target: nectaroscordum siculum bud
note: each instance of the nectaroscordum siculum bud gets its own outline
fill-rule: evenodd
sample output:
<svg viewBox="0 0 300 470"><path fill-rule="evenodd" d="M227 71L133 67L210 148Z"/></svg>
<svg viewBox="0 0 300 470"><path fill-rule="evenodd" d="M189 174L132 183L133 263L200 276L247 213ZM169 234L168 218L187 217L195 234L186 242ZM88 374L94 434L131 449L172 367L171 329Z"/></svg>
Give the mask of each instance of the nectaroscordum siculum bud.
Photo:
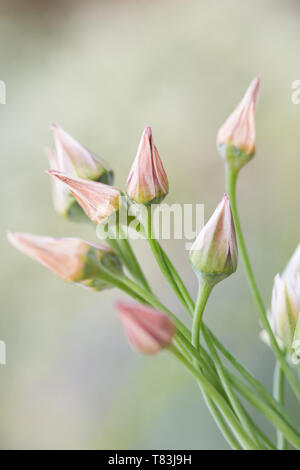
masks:
<svg viewBox="0 0 300 470"><path fill-rule="evenodd" d="M167 347L170 346L176 330L172 320L168 315L153 308L141 304L119 301L115 303L120 319L130 343L134 349L143 354L155 354Z"/></svg>
<svg viewBox="0 0 300 470"><path fill-rule="evenodd" d="M114 175L112 170L107 163L88 150L56 124L52 123L50 127L53 133L56 145L57 153L61 154L62 158L69 160L75 172L75 176L82 178L101 182L107 184L113 184ZM63 172L63 169L59 170Z"/></svg>
<svg viewBox="0 0 300 470"><path fill-rule="evenodd" d="M83 220L86 217L82 209L73 196L67 186L57 179L51 178L52 188L53 204L56 211L59 215L67 219L77 221ZM64 172L70 176L75 176L74 170L68 158L63 158L62 153L58 154L53 150L46 147L45 152L48 158L51 169Z"/></svg>
<svg viewBox="0 0 300 470"><path fill-rule="evenodd" d="M148 126L144 129L135 159L130 170L126 185L126 190L127 194L132 201L141 204L160 203L168 193L168 179L158 152L153 140L151 128Z"/></svg>
<svg viewBox="0 0 300 470"><path fill-rule="evenodd" d="M274 280L272 295L271 308L269 314L269 318L270 324L276 337L279 339L282 346L287 349L287 351L291 352L295 338L299 332L296 328L300 313L300 279L299 275L296 277L282 277L278 274Z"/></svg>
<svg viewBox="0 0 300 470"><path fill-rule="evenodd" d="M56 179L65 184L84 211L89 218L94 222L101 224L107 221L108 218L119 210L121 198L120 199L121 193L117 188L98 182L96 182L80 178L75 178L54 170L50 170L46 172Z"/></svg>
<svg viewBox="0 0 300 470"><path fill-rule="evenodd" d="M191 248L190 253L190 262L198 277L204 278L208 281L214 284L220 281L236 271L237 266L238 252L234 224L229 199L226 193L222 199L210 219L202 229Z"/></svg>
<svg viewBox="0 0 300 470"><path fill-rule="evenodd" d="M8 240L13 246L45 266L65 281L76 283L97 290L101 290L105 288L112 287L106 278L105 272L108 270L116 274L122 274L122 266L119 258L116 254L106 247L92 244L78 238L55 238L24 233L8 233Z"/></svg>
<svg viewBox="0 0 300 470"><path fill-rule="evenodd" d="M231 169L238 171L253 157L256 149L255 113L255 110L258 97L260 82L260 75L257 75L251 82L242 100L220 128L217 135L217 147L222 157Z"/></svg>

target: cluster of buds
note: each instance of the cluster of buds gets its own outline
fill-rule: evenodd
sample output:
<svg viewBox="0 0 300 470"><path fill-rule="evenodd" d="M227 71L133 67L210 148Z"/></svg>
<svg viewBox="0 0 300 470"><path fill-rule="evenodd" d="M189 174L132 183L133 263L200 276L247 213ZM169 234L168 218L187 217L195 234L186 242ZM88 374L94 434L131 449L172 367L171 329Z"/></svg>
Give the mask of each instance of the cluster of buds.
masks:
<svg viewBox="0 0 300 470"><path fill-rule="evenodd" d="M300 251L299 245L287 266L282 275L277 274L274 280L271 303L269 314L269 322L281 348L285 350L292 359L294 363L300 363ZM267 334L264 330L262 333L262 339L269 343L269 339Z"/></svg>
<svg viewBox="0 0 300 470"><path fill-rule="evenodd" d="M119 211L122 192L113 185L113 173L109 166L56 125L52 123L51 128L55 139L56 151L47 150L51 168L47 173L51 176L54 192L54 205L58 212L68 218L72 218L78 213L86 215L89 219L98 224L105 224L110 217ZM65 280L99 290L111 286L104 277L107 270L122 275L122 266L119 257L106 247L97 246L75 238L56 239L25 234L9 234L9 240L14 246L43 264ZM190 251L190 262L198 277L215 284L236 271L238 254L235 230L229 199L225 194L211 217L198 236ZM148 205L161 202L169 192L168 180L158 151L154 143L151 129L148 125L143 131L139 146L126 183L126 192L128 200L136 204ZM255 135L254 114L259 88L259 77L255 77L251 83L242 101L220 129L217 139L217 145L226 162L238 169L253 156L255 149ZM118 303L117 308L130 341L137 350L151 354L169 345L175 333L175 329L171 320L165 314L144 306Z"/></svg>
<svg viewBox="0 0 300 470"><path fill-rule="evenodd" d="M57 125L52 123L51 128L53 132L57 151L46 149L50 164L50 168L47 172L51 177L53 185L54 206L58 213L64 217L74 219L84 214L92 221L98 224L105 224L110 217L118 212L121 201L121 191L113 186L113 172L107 164L89 151ZM107 273L122 277L123 269L120 257L109 248L87 242L77 238L54 238L22 233L8 233L8 239L13 246L45 266L66 281L99 291L113 286ZM168 192L168 183L166 174L156 147L154 144L150 127L146 127L143 133L136 157L129 174L126 189L129 199L137 203L148 204L161 201ZM175 328L171 320L165 314L152 309L136 305L132 306L119 302L118 308L122 322L133 346L137 349L151 355L170 344L175 332Z"/></svg>

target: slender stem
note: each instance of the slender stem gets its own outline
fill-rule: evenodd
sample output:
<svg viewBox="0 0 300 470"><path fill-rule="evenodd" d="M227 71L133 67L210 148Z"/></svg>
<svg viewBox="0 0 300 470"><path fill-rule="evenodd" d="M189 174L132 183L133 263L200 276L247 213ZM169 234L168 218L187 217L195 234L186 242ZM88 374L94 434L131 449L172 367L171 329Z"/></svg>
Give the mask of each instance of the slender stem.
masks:
<svg viewBox="0 0 300 470"><path fill-rule="evenodd" d="M206 281L205 278L200 278L199 281L197 301L193 318L192 335L192 344L198 352L200 345L200 334L202 319L206 304L208 300L210 294L213 287L213 284ZM224 436L227 441L232 445L231 438L231 434L228 429L227 425L224 421L220 421L220 416L215 412L219 413L215 405L210 398L202 388L202 393L208 407L211 413L214 417L216 422ZM194 364L197 369L199 367L198 360L194 358ZM200 389L202 385L199 383ZM253 440L257 445L257 441Z"/></svg>
<svg viewBox="0 0 300 470"><path fill-rule="evenodd" d="M264 400L261 396L256 394L250 387L241 380L230 370L224 367L225 372L229 378L230 382L239 393L253 406L277 428L281 430L292 444L299 448L300 442L300 434L289 418L280 413L280 410L273 408L268 401ZM195 349L184 337L182 342L185 342L185 346L190 355L193 360L198 360L199 365L204 368L207 367L203 361L203 349L200 344L200 352ZM264 436L265 442L272 447L272 443ZM272 397L272 398L276 404L277 402ZM209 333L209 329L205 330ZM210 333L211 339L213 335Z"/></svg>
<svg viewBox="0 0 300 470"><path fill-rule="evenodd" d="M281 405L285 404L284 403L284 374L281 366L279 361L276 361L275 368L274 367L273 389L273 395L276 400L278 400ZM287 444L284 436L281 431L277 430L277 446L279 450L286 450L287 448Z"/></svg>
<svg viewBox="0 0 300 470"><path fill-rule="evenodd" d="M247 250L237 210L236 197L236 185L238 173L235 169L231 169L227 164L226 169L226 180L227 190L230 200L232 212L234 220L239 249L243 259L247 276L253 296L257 305L262 324L268 334L272 348L296 396L300 401L300 389L298 383L285 359L273 333L273 332L268 320L266 311L260 292L257 285L250 261Z"/></svg>
<svg viewBox="0 0 300 470"><path fill-rule="evenodd" d="M211 335L216 346L225 357L231 364L241 375L258 393L272 408L284 418L297 433L299 433L298 426L294 423L292 421L281 404L276 400L274 398L269 392L253 375L253 374L242 365L225 347L213 334L205 325L205 327Z"/></svg>
<svg viewBox="0 0 300 470"><path fill-rule="evenodd" d="M174 266L168 256L163 249L157 240L155 240L155 242L163 258L165 264L166 264L171 275L180 292L181 296L181 301L192 317L194 309L194 304L193 300L180 276L177 272Z"/></svg>
<svg viewBox="0 0 300 470"><path fill-rule="evenodd" d="M239 443L238 442L232 434L226 422L223 418L218 408L206 393L202 392L204 400L219 429L225 440L226 440L233 450L243 450ZM200 388L201 390L201 387L199 383Z"/></svg>
<svg viewBox="0 0 300 470"><path fill-rule="evenodd" d="M206 304L213 287L214 286L203 278L199 280L198 294L194 314L193 318L192 333L192 344L198 351L200 342L200 332L202 323L202 319Z"/></svg>
<svg viewBox="0 0 300 470"><path fill-rule="evenodd" d="M200 382L201 386L205 393L207 395L214 401L219 408L222 414L231 427L231 429L236 437L241 443L243 447L247 450L259 450L257 446L247 434L238 422L236 418L231 409L226 401L210 383L199 370L196 369L175 347L171 347L170 350L183 364L197 380Z"/></svg>
<svg viewBox="0 0 300 470"><path fill-rule="evenodd" d="M204 330L203 333L206 342L212 356L215 362L220 379L223 386L229 398L231 404L236 414L240 421L243 426L255 443L259 446L260 444L256 436L256 430L258 429L250 419L247 413L233 391L230 382L224 369L223 365L213 344L210 336L206 330Z"/></svg>
<svg viewBox="0 0 300 470"><path fill-rule="evenodd" d="M119 243L131 266L132 274L140 283L145 289L151 291L150 287L147 281L140 265L137 259L129 241L122 227L119 225Z"/></svg>
<svg viewBox="0 0 300 470"><path fill-rule="evenodd" d="M183 304L186 309L186 305L178 287L166 263L162 254L161 248L154 236L153 231L152 224L151 209L151 205L147 209L148 216L147 227L148 231L146 237L150 246L157 263L161 271L177 296L179 300L183 303Z"/></svg>

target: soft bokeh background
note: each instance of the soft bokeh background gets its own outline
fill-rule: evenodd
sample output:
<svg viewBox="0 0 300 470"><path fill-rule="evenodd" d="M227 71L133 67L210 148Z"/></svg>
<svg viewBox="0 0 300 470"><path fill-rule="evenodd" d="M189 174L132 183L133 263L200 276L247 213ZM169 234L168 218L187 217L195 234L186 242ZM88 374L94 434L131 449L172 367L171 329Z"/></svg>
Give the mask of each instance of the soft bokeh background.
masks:
<svg viewBox="0 0 300 470"><path fill-rule="evenodd" d="M1 205L1 296L0 339L7 343L7 366L0 366L0 448L118 448L222 449L226 447L203 403L196 385L182 368L165 353L153 358L138 357L128 346L112 305L118 293L111 290L97 295L65 283L9 246L5 234L6 229L62 236L79 235L95 241L95 232L90 226L76 225L59 219L53 211L43 147L52 143L48 123L54 120L96 153L109 160L116 171L116 185L123 185L144 125L150 124L169 177L171 191L168 202L204 203L207 218L224 192L223 165L215 149L215 132L243 93L251 78L261 70L263 78L257 116L258 151L255 159L242 172L239 182L239 206L250 252L265 301L269 302L273 276L282 269L300 239L299 194L300 150L300 107L291 103L291 82L299 78L300 4L296 1L225 1L173 0L167 1L45 1L0 2L0 79L7 83L7 105L0 105ZM240 262L237 274L218 286L209 302L206 320L225 343L270 388L274 362L271 352L258 339L259 323ZM140 242L137 248L154 289L177 314L182 310L164 282L146 246ZM183 241L163 243L195 295L196 281L188 263ZM289 396L291 411L298 415L297 406Z"/></svg>

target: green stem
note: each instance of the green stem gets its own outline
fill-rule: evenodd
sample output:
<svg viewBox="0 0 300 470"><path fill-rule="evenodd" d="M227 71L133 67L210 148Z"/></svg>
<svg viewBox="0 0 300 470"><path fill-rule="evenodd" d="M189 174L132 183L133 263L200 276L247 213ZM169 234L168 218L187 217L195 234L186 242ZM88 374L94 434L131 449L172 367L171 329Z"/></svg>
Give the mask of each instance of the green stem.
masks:
<svg viewBox="0 0 300 470"><path fill-rule="evenodd" d="M234 374L230 370L223 366L225 372L230 380L231 385L253 406L277 428L281 430L292 444L299 448L300 442L300 433L294 426L290 419L282 414L279 410L272 407L268 401L264 400L261 396L256 394L249 386L242 381ZM200 351L198 351L190 344L186 338L183 338L183 342L185 342L185 346L190 356L194 360L198 360L198 362L201 367L205 367L205 363L203 361L203 349L200 344ZM270 447L273 444L264 436L265 441ZM212 339L212 333L206 328L206 331ZM277 403L272 397L275 404Z"/></svg>
<svg viewBox="0 0 300 470"><path fill-rule="evenodd" d="M199 281L198 294L194 313L193 317L192 334L192 343L195 349L199 350L200 338L200 332L202 323L202 319L206 304L213 287L213 284L205 280L205 278L200 278Z"/></svg>
<svg viewBox="0 0 300 470"><path fill-rule="evenodd" d="M199 279L198 295L193 318L192 335L192 344L198 352L200 345L200 333L203 315L208 299L213 287L213 283L206 281L204 277ZM206 394L203 390L202 392L205 400L219 427L227 441L230 442L230 433L228 434L229 431L225 422L223 421L219 422L219 418L216 414L216 410L214 404ZM257 446L258 444L254 433L251 437ZM198 360L195 358L194 364L197 369L199 367ZM228 396L228 390L226 390L223 382L223 386Z"/></svg>
<svg viewBox="0 0 300 470"><path fill-rule="evenodd" d="M250 419L248 415L240 402L233 391L229 380L225 371L222 363L207 331L204 328L203 334L209 350L215 362L220 379L223 386L228 396L233 409L240 421L243 426L255 443L259 446L260 444L256 436L257 426Z"/></svg>
<svg viewBox="0 0 300 470"><path fill-rule="evenodd" d="M241 443L243 447L247 450L260 450L247 434L238 422L236 418L231 409L226 401L210 383L201 372L194 367L175 347L171 347L170 350L175 356L178 360L182 362L183 364L197 380L200 384L205 394L213 400L220 410L223 416L229 424L232 431L236 437Z"/></svg>
<svg viewBox="0 0 300 470"><path fill-rule="evenodd" d="M276 400L278 400L281 405L285 404L284 403L284 374L279 361L276 361L274 372L273 385L273 395ZM277 446L279 450L286 450L287 448L287 444L284 436L281 431L277 430Z"/></svg>
<svg viewBox="0 0 300 470"><path fill-rule="evenodd" d="M156 239L153 233L151 211L151 205L147 209L148 218L147 223L147 233L143 235L145 235L150 246L157 263L162 273L172 288L174 292L178 298L183 304L186 309L186 305L182 297L179 289L171 274L162 254L161 248ZM145 231L145 226L144 229Z"/></svg>
<svg viewBox="0 0 300 470"><path fill-rule="evenodd" d="M226 440L233 450L243 450L239 443L238 442L232 434L226 422L223 418L218 408L206 393L202 392L204 400L219 429L225 440ZM199 383L200 389L201 387Z"/></svg>
<svg viewBox="0 0 300 470"><path fill-rule="evenodd" d="M151 291L150 287L147 281L139 263L136 257L128 239L121 226L119 226L118 232L119 240L118 240L122 250L130 266L130 271L133 276L141 285L143 287L147 290Z"/></svg>
<svg viewBox="0 0 300 470"><path fill-rule="evenodd" d="M297 424L293 423L291 419L287 414L285 410L279 402L274 399L274 398L264 386L237 360L213 334L206 326L205 327L212 337L215 345L224 356L231 364L241 375L258 393L269 405L287 421L294 430L298 433Z"/></svg>
<svg viewBox="0 0 300 470"><path fill-rule="evenodd" d="M218 356L209 339L208 335L206 335L205 339L215 362L220 379L224 389L237 416L251 438L258 447L260 445L256 437L255 431L253 426L232 390L229 382L225 374L224 375L222 364ZM192 344L196 350L199 350L200 342L200 333L202 322L203 313L214 284L205 279L205 277L201 277L199 280L199 286L197 299L193 318L192 335ZM194 361L195 367L199 366L196 358Z"/></svg>
<svg viewBox="0 0 300 470"><path fill-rule="evenodd" d="M262 324L268 334L272 348L296 396L300 401L300 390L297 381L285 359L273 333L273 332L268 320L266 311L260 292L257 285L250 261L247 250L240 222L238 214L236 199L236 186L238 171L231 168L227 164L226 169L226 182L227 190L230 200L233 217L234 221L239 249L244 262L246 272L252 293L258 308L259 313Z"/></svg>

